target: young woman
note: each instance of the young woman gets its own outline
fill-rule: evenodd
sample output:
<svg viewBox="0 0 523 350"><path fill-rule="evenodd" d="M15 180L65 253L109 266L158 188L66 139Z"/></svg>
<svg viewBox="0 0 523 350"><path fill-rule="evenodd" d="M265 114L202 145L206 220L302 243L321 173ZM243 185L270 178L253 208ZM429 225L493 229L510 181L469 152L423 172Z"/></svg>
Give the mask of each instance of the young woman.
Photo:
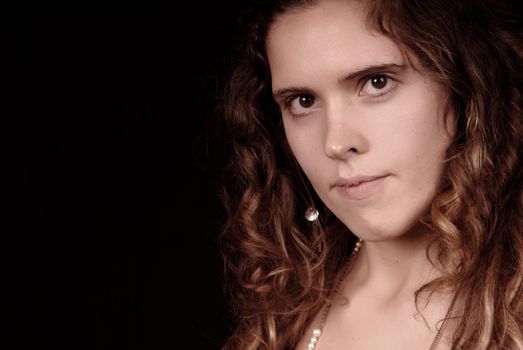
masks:
<svg viewBox="0 0 523 350"><path fill-rule="evenodd" d="M523 144L523 25L507 2L479 0L345 0L289 1L266 1L251 13L237 64L232 71L225 92L224 116L231 147L226 175L225 204L229 215L223 233L223 251L232 306L238 324L224 349L523 349Z"/></svg>

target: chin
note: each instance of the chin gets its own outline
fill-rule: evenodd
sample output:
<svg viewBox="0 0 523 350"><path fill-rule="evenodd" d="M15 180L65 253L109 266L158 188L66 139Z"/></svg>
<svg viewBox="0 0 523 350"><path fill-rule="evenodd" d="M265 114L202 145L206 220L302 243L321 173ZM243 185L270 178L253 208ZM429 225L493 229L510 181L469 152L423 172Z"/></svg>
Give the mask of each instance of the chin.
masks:
<svg viewBox="0 0 523 350"><path fill-rule="evenodd" d="M410 220L385 221L376 219L372 220L353 219L351 220L341 220L350 231L358 237L366 241L379 241L392 240L400 238L406 238L412 234L419 233L419 229L422 228L422 225L417 217Z"/></svg>

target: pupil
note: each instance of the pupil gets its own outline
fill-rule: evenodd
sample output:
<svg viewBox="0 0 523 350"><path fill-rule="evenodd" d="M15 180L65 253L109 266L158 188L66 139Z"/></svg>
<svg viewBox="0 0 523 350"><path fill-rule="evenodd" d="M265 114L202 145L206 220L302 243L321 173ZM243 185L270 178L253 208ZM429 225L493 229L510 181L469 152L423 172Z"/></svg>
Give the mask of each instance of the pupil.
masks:
<svg viewBox="0 0 523 350"><path fill-rule="evenodd" d="M299 101L299 103L302 107L307 108L311 107L312 106L314 102L314 98L312 96L308 95L303 95L305 96L300 96Z"/></svg>
<svg viewBox="0 0 523 350"><path fill-rule="evenodd" d="M371 81L372 86L377 89L383 89L386 85L387 81L387 77L382 75L381 76L377 76L372 78Z"/></svg>

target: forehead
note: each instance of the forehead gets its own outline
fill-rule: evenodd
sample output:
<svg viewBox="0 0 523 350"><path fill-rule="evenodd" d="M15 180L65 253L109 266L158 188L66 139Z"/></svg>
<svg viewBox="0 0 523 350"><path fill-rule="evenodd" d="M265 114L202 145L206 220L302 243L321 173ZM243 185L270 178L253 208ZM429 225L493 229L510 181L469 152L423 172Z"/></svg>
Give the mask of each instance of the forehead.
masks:
<svg viewBox="0 0 523 350"><path fill-rule="evenodd" d="M295 83L300 83L295 81L300 76L304 79L308 77L313 78L317 75L322 77L327 73L338 75L343 75L350 71L370 65L374 65L403 62L403 54L396 44L389 39L380 34L371 32L367 26L365 14L362 8L356 2L340 1L321 1L314 5L287 12L277 17L269 30L266 44L273 85L283 83L290 79Z"/></svg>

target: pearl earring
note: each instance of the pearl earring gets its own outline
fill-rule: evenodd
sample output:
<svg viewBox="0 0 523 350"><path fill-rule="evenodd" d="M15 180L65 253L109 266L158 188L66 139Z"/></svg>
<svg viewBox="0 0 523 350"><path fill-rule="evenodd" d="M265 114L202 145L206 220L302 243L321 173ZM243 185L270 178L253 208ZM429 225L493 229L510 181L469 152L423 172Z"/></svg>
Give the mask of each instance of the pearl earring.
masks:
<svg viewBox="0 0 523 350"><path fill-rule="evenodd" d="M319 213L317 209L313 207L308 207L310 208L307 208L304 215L305 219L309 221L309 222L313 222L317 220L319 217Z"/></svg>

